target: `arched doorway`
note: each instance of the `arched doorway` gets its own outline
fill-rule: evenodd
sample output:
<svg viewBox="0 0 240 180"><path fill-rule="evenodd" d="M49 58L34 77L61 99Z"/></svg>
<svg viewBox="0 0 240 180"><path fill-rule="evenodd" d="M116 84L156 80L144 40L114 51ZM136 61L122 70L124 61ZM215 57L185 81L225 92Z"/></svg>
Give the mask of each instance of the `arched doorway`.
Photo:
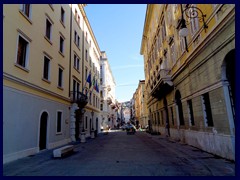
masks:
<svg viewBox="0 0 240 180"><path fill-rule="evenodd" d="M163 101L164 105L165 117L165 124L166 122L165 128L166 132L166 136L170 136L170 134L169 127L170 129L169 120L168 105L166 97L164 97Z"/></svg>
<svg viewBox="0 0 240 180"><path fill-rule="evenodd" d="M179 121L180 125L184 125L185 124L184 121L183 112L181 99L181 95L179 90L176 90L175 97L175 99L177 107Z"/></svg>
<svg viewBox="0 0 240 180"><path fill-rule="evenodd" d="M47 126L48 114L47 112L43 112L40 119L40 129L39 144L39 150L43 150L46 149L47 133Z"/></svg>
<svg viewBox="0 0 240 180"><path fill-rule="evenodd" d="M230 103L231 108L234 122L235 124L235 114L236 96L235 87L236 89L235 82L235 75L236 77L235 70L236 66L235 65L235 48L228 53L224 59L222 67L222 79L227 82L227 90L229 95Z"/></svg>

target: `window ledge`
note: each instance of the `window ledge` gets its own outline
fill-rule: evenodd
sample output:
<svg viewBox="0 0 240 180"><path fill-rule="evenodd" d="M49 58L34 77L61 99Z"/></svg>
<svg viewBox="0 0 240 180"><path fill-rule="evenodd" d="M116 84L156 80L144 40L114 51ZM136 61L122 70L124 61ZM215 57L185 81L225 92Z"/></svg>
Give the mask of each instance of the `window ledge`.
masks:
<svg viewBox="0 0 240 180"><path fill-rule="evenodd" d="M20 10L19 11L27 21L31 24L33 24L30 18Z"/></svg>
<svg viewBox="0 0 240 180"><path fill-rule="evenodd" d="M49 5L52 10L53 12L54 10L53 6L49 4Z"/></svg>
<svg viewBox="0 0 240 180"><path fill-rule="evenodd" d="M58 90L59 89L63 91L64 90L63 87L58 86Z"/></svg>
<svg viewBox="0 0 240 180"><path fill-rule="evenodd" d="M80 52L80 46L79 48L80 44L79 47L76 42L74 40L74 43L79 50Z"/></svg>
<svg viewBox="0 0 240 180"><path fill-rule="evenodd" d="M62 132L56 132L56 135L62 135Z"/></svg>
<svg viewBox="0 0 240 180"><path fill-rule="evenodd" d="M16 63L15 62L15 66L21 69L22 70L23 70L28 73L29 73L29 69L26 68Z"/></svg>
<svg viewBox="0 0 240 180"><path fill-rule="evenodd" d="M64 22L60 19L60 22L65 29L65 27Z"/></svg>
<svg viewBox="0 0 240 180"><path fill-rule="evenodd" d="M65 57L63 53L59 50L59 54L60 53L62 57Z"/></svg>
<svg viewBox="0 0 240 180"><path fill-rule="evenodd" d="M75 67L74 68L79 74L80 72L80 70Z"/></svg>
<svg viewBox="0 0 240 180"><path fill-rule="evenodd" d="M52 82L47 79L43 78L41 79L47 83L52 84L50 83Z"/></svg>
<svg viewBox="0 0 240 180"><path fill-rule="evenodd" d="M45 35L46 36L44 36L47 41L52 45L53 44L49 38Z"/></svg>

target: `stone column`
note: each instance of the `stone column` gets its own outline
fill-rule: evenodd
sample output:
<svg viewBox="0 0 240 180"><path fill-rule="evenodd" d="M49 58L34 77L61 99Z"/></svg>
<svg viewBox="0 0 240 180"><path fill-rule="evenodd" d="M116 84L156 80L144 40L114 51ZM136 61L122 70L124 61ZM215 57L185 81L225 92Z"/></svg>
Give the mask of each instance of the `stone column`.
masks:
<svg viewBox="0 0 240 180"><path fill-rule="evenodd" d="M77 104L75 103L73 103L70 110L70 133L71 139L72 141L76 141L75 134L75 127L76 129L75 122L76 122L75 111L79 109Z"/></svg>
<svg viewBox="0 0 240 180"><path fill-rule="evenodd" d="M85 108L81 109L81 116L80 131L80 139L81 143L85 143L86 141L86 140L85 133L86 135L84 128L84 113L87 111L84 109Z"/></svg>

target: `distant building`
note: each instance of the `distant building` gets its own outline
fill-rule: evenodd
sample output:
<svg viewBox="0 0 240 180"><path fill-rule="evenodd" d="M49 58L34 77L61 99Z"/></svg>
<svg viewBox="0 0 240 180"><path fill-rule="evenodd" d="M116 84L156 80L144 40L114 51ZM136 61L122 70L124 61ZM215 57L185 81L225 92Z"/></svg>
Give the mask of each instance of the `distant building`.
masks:
<svg viewBox="0 0 240 180"><path fill-rule="evenodd" d="M145 80L140 80L137 88L134 94L134 101L135 107L134 105L135 116L136 126L140 125L139 124L143 127L144 127L148 124L147 109L146 98L145 84Z"/></svg>
<svg viewBox="0 0 240 180"><path fill-rule="evenodd" d="M101 118L101 125L103 129L106 129L108 127L112 127L117 126L117 108L118 108L117 104L118 104L115 98L115 91L116 85L107 56L105 51L102 51L101 53L101 57L100 62L101 60L100 71L100 77L101 75L100 82L100 95L101 99L100 110L102 111Z"/></svg>
<svg viewBox="0 0 240 180"><path fill-rule="evenodd" d="M144 57L145 83L147 94L147 104L150 126L152 130L201 149L228 159L235 160L235 71L235 4L148 4L147 8L141 47L141 53Z"/></svg>

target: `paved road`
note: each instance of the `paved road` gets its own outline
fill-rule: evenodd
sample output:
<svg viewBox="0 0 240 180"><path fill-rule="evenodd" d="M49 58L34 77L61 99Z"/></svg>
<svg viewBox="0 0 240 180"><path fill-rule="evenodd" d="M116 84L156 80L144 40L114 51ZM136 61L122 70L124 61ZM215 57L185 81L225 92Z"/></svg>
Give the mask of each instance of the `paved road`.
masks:
<svg viewBox="0 0 240 180"><path fill-rule="evenodd" d="M33 156L28 157L3 165L3 175L6 176L235 176L235 163L217 157L190 146L169 140L163 136L154 136L150 135L145 132L138 132L134 135L126 135L126 132L111 132L107 135L101 135L94 139L90 139L85 143L75 143L75 153L62 159L53 159L52 154L52 150L45 151Z"/></svg>

